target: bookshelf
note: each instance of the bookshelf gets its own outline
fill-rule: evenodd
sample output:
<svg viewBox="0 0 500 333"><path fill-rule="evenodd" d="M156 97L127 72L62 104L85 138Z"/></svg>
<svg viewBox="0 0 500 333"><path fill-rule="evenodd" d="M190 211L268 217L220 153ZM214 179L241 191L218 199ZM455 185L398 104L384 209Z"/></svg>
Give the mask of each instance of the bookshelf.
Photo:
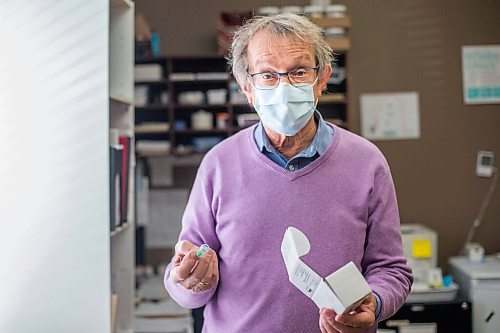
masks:
<svg viewBox="0 0 500 333"><path fill-rule="evenodd" d="M171 56L167 57L140 58L135 60L136 66L147 65L158 66L160 74L153 78L136 78L134 86L147 95L142 98L144 103L135 106L136 141L146 140L151 141L160 140L169 143L169 151L164 151L159 155L180 155L186 152L185 147L191 147L198 138L214 138L223 139L239 131L247 118L247 125L257 119L252 107L248 105L245 97L241 92L234 78L230 75L226 60L221 56ZM327 93L320 97L318 108L325 119L345 128L349 128L349 113L348 92L349 88L348 71L348 51L350 47L350 39L344 35L327 39L335 53L334 72L328 84ZM350 17L343 18L323 18L314 22L325 28L342 28L346 30L350 27ZM194 128L191 117L200 109L212 115L208 128ZM214 99L209 98L209 94L215 90L225 91L225 96L218 96ZM158 156L158 152L143 153L139 151L139 155L153 155ZM221 115L225 118L221 127L217 118ZM200 152L195 147L194 152ZM190 94L189 98L183 98Z"/></svg>
<svg viewBox="0 0 500 333"><path fill-rule="evenodd" d="M237 125L237 108L231 101L230 85L233 80L228 71L225 58L218 56L172 56L170 57L161 57L136 59L136 65L153 64L161 67L161 77L154 80L144 80L136 78L135 86L147 88L147 102L136 106L135 110L136 114L135 118L136 128L135 132L137 140L167 140L170 144L170 152L164 154L180 155L184 153L183 147L191 147L198 138L210 138L223 139L241 129ZM207 126L203 128L196 128L192 122L192 116L200 110L207 112L212 118ZM243 109L248 113L252 113L251 109L243 105L238 109ZM217 116L223 113L224 121L217 123ZM159 130L161 124L167 127L163 131ZM166 96L163 101L159 98L162 94ZM196 144L193 150L198 153L203 152L196 149ZM147 130L149 123L154 125ZM214 97L215 93L220 95Z"/></svg>
<svg viewBox="0 0 500 333"><path fill-rule="evenodd" d="M128 193L126 214L122 209L123 201L119 208L121 215L120 222L112 228L109 235L110 241L110 255L111 293L110 297L112 318L111 329L113 333L129 333L133 332L135 276L135 229L134 170L135 166L134 137L133 73L134 59L134 2L129 0L111 0L109 15L109 128L117 131L118 136L130 139L128 154L129 163L122 168L128 168ZM120 200L122 201L123 184L120 184ZM122 173L120 177L122 181L126 176Z"/></svg>
<svg viewBox="0 0 500 333"><path fill-rule="evenodd" d="M133 48L134 4L131 0L90 0L56 1L42 0L1 3L0 26L6 45L15 45L17 41L29 41L22 47L8 47L5 52L0 52L0 102L2 106L0 114L0 151L8 163L0 163L0 171L4 176L1 181L3 220L9 222L4 224L0 236L0 291L3 296L0 302L0 332L49 332L54 333L133 332L134 268L134 245L133 160L130 166L128 222L110 232L109 128L115 128L133 140Z"/></svg>
<svg viewBox="0 0 500 333"><path fill-rule="evenodd" d="M336 124L347 129L350 127L349 120L350 109L349 98L350 83L349 64L349 52L351 45L348 35L348 31L351 25L351 19L349 15L342 17L333 17L309 18L312 22L325 29L327 32L326 36L328 43L333 50L335 59L333 67L333 72L327 87L327 92L319 98L318 109L326 120ZM344 34L329 36L328 29L342 29Z"/></svg>

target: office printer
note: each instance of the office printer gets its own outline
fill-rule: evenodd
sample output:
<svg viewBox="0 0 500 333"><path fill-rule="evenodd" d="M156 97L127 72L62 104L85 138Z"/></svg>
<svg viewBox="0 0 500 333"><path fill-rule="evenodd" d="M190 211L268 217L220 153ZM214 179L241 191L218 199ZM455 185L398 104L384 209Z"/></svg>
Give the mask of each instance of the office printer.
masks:
<svg viewBox="0 0 500 333"><path fill-rule="evenodd" d="M458 285L444 281L441 270L437 265L438 241L437 233L433 230L421 224L406 224L402 223L401 228L403 251L409 265L412 269L414 277L414 281L411 292L407 299L407 303L424 302L436 302L451 301L455 299L458 291Z"/></svg>

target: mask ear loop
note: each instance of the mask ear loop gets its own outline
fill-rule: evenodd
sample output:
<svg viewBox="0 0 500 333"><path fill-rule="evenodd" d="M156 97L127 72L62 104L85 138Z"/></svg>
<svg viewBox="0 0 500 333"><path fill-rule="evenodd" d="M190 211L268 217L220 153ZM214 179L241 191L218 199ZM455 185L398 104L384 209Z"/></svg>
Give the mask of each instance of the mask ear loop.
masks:
<svg viewBox="0 0 500 333"><path fill-rule="evenodd" d="M256 87L251 80L251 76L247 74L246 77L247 82L255 89L257 89Z"/></svg>
<svg viewBox="0 0 500 333"><path fill-rule="evenodd" d="M315 84L318 83L319 79L319 75L317 75L315 80L312 84L313 88ZM319 101L319 95L315 100L315 107L317 110L317 106ZM325 90L326 92L326 88L325 86Z"/></svg>
<svg viewBox="0 0 500 333"><path fill-rule="evenodd" d="M253 87L254 91L254 93L257 89L251 80L251 76L247 74L246 76L246 80L248 84L252 87ZM255 105L249 101L248 100L248 105L252 107Z"/></svg>

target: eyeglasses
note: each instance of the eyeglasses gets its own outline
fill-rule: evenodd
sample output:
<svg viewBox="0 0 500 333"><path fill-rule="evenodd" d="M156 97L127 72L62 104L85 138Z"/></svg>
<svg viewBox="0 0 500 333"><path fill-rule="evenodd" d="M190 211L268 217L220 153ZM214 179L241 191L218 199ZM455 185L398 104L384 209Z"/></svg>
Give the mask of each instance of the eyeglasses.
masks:
<svg viewBox="0 0 500 333"><path fill-rule="evenodd" d="M257 73L248 73L248 79L251 85L255 88L261 90L266 90L275 89L280 83L282 75L287 77L291 85L296 86L300 86L306 84L315 84L317 80L317 71L319 70L319 66L314 67L304 67L285 72L274 72L270 71Z"/></svg>

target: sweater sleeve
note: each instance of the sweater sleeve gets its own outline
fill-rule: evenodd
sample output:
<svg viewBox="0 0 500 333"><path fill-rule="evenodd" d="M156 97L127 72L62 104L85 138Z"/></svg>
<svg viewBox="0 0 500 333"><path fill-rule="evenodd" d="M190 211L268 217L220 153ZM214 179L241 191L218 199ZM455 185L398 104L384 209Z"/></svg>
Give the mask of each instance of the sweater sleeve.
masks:
<svg viewBox="0 0 500 333"><path fill-rule="evenodd" d="M213 212L213 188L208 180L204 167L203 162L197 173L190 195L182 220L182 229L178 240L187 240L196 245L208 244L217 254L221 246L215 231L215 220ZM164 276L164 285L171 297L180 305L187 308L198 308L208 303L216 292L217 286L209 290L201 292L195 292L185 288L181 285L173 282L170 278L170 274L173 263L173 259L166 269Z"/></svg>
<svg viewBox="0 0 500 333"><path fill-rule="evenodd" d="M386 319L395 313L404 303L410 291L413 280L411 269L407 265L403 254L400 230L400 223L395 190L391 175L387 165L377 170L370 198L367 234L362 262L363 273L373 292L377 294L381 302L381 310L377 320L380 321Z"/></svg>

